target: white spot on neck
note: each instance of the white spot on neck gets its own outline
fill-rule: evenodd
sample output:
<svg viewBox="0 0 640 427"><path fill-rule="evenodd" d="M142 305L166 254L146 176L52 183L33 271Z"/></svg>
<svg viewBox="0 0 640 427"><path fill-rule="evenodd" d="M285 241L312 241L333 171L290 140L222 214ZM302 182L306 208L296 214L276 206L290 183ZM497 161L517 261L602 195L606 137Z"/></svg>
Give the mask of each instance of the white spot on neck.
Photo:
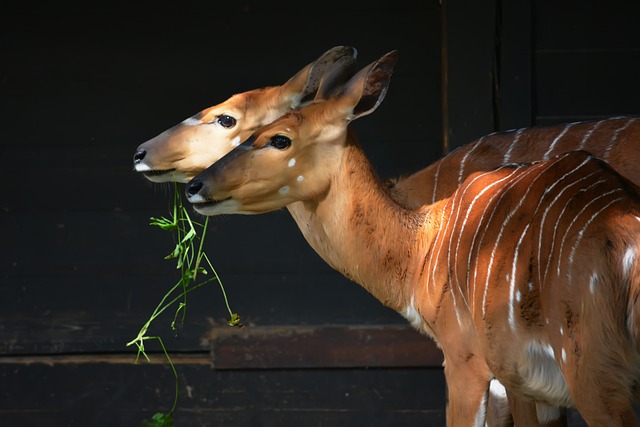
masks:
<svg viewBox="0 0 640 427"><path fill-rule="evenodd" d="M304 180L304 176L303 175L299 175L297 178L297 182L299 182L299 183L303 181Z"/></svg>
<svg viewBox="0 0 640 427"><path fill-rule="evenodd" d="M629 277L632 268L635 260L636 254L636 248L634 247L628 247L626 251L625 252L623 260L623 271L624 277Z"/></svg>
<svg viewBox="0 0 640 427"><path fill-rule="evenodd" d="M236 136L231 142L231 144L234 148L235 147L239 145L240 145L241 140L240 136Z"/></svg>
<svg viewBox="0 0 640 427"><path fill-rule="evenodd" d="M288 163L288 167L292 167L296 164L296 160L297 159L294 158L290 159Z"/></svg>
<svg viewBox="0 0 640 427"><path fill-rule="evenodd" d="M182 124L190 126L194 126L199 125L203 123L201 120L196 119L192 117L190 117L183 121Z"/></svg>
<svg viewBox="0 0 640 427"><path fill-rule="evenodd" d="M598 278L597 274L593 273L590 278L590 280L589 289L591 294L594 294Z"/></svg>
<svg viewBox="0 0 640 427"><path fill-rule="evenodd" d="M415 306L415 299L414 295L412 295L410 303L401 313L409 322L413 327L419 330L423 322L423 320L420 314L417 310Z"/></svg>
<svg viewBox="0 0 640 427"><path fill-rule="evenodd" d="M290 190L290 187L288 186L283 186L278 190L280 194L285 195L283 194L287 194Z"/></svg>

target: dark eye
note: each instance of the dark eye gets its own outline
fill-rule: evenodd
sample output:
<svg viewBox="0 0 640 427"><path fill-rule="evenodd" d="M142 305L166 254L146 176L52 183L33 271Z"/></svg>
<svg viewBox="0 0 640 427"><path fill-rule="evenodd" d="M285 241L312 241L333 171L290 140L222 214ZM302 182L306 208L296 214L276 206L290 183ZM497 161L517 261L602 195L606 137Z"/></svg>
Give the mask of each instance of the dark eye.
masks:
<svg viewBox="0 0 640 427"><path fill-rule="evenodd" d="M236 125L236 120L234 117L227 115L219 115L216 120L222 127L227 128L231 128Z"/></svg>
<svg viewBox="0 0 640 427"><path fill-rule="evenodd" d="M269 142L269 146L270 145L277 149L282 150L286 149L287 148L291 145L291 139L283 135L274 135Z"/></svg>

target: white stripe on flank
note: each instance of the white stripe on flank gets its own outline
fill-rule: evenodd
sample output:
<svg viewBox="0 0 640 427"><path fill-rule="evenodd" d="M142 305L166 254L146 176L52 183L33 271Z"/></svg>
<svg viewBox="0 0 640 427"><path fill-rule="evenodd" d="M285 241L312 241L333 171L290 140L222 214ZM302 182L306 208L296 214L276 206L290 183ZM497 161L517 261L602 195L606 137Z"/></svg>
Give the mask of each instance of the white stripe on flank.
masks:
<svg viewBox="0 0 640 427"><path fill-rule="evenodd" d="M462 292L457 272L457 255L459 254L460 244L464 229L471 212L478 199L491 188L510 178L515 173L515 169L510 174L488 185L479 192L468 206L458 237L459 237L455 248L456 260L454 266L454 274L456 278L458 289ZM471 265L471 255L474 245L475 239L477 236L479 230L479 226L482 225L482 217L484 217L488 203L486 203L482 216L475 231L474 236L468 251L467 266L467 275ZM474 283L472 296L468 296L468 297L473 305L475 301L475 279ZM470 290L471 284L467 279L467 294ZM476 179L483 177L491 172L487 172L478 176ZM469 302L467 300L467 308L473 312L469 306ZM469 188L468 185L465 190Z"/></svg>
<svg viewBox="0 0 640 427"><path fill-rule="evenodd" d="M544 276L541 275L541 261L542 235L547 216L550 210L560 198L564 192L568 190L571 187L576 185L580 182L590 177L594 174L592 173L577 179L577 180L561 189L561 190L546 208L541 219L539 229L540 231L538 239L538 251L537 255L538 265L538 280L541 287L543 282L543 277L547 277L546 276L550 262L550 257L547 263ZM565 174L548 189L550 190L561 181L577 171L587 163L589 159L585 159L577 168ZM553 249L555 242L555 237L557 230L557 223L555 224L553 236L551 240L551 249L548 253L553 255Z"/></svg>
<svg viewBox="0 0 640 427"><path fill-rule="evenodd" d="M582 150L584 147L587 141L591 136L596 129L605 121L603 120L597 122L587 131L582 139L579 144L578 149Z"/></svg>
<svg viewBox="0 0 640 427"><path fill-rule="evenodd" d="M437 166L436 171L434 175L433 191L432 196L431 204L435 203L436 199L437 190L438 184L438 179L440 171L440 168L443 162L444 161L440 161Z"/></svg>
<svg viewBox="0 0 640 427"><path fill-rule="evenodd" d="M482 143L485 138L484 136L479 139L465 155L462 160L460 164L458 179L458 185L459 187L462 183L464 179L464 169L466 162L468 158L475 149Z"/></svg>
<svg viewBox="0 0 640 427"><path fill-rule="evenodd" d="M509 309L508 316L510 325L513 331L516 329L515 316L515 308L514 297L518 303L520 298L515 293L518 260L520 247L522 244L532 222L528 222L522 232L515 247L512 265L512 270L510 276L509 299ZM510 219L524 202L528 195L530 190L536 181L543 176L544 172L547 172L550 166L535 177L528 187L523 196L522 195L518 204L509 215ZM558 181L551 186L546 188L539 200L537 205L533 213L532 218L536 215L541 206L544 197Z"/></svg>
<svg viewBox="0 0 640 427"><path fill-rule="evenodd" d="M525 128L520 128L522 129L517 130L514 138L508 149L505 154L503 159L503 163L506 164L510 163L511 153L513 151L513 147L516 145L519 140L524 129Z"/></svg>
<svg viewBox="0 0 640 427"><path fill-rule="evenodd" d="M559 251L559 259L562 259L562 255L564 244L567 238L569 231L580 215L591 205L600 199L614 193L622 191L621 189L617 188L615 189L596 197L585 204L581 210L576 215L567 228L561 242L561 245ZM598 215L612 204L622 199L617 197L608 203L594 214L591 217L583 226L578 233L577 239L570 253L569 258L570 263L569 270L570 272L570 267L573 262L573 257L576 249L586 229L595 218ZM557 275L560 276L560 263L558 263L557 270Z"/></svg>
<svg viewBox="0 0 640 427"><path fill-rule="evenodd" d="M489 263L487 268L485 286L483 295L482 314L482 318L485 319L486 315L486 310L487 298L491 276L491 272L497 249L507 224L510 220L514 212L513 209L506 217L494 242L494 246L491 252ZM491 223L494 214L497 206L499 206L503 197L507 194L508 190L513 187L527 176L534 171L534 167L530 167L519 176L510 181L504 188L500 197L494 206L494 210L488 220L487 225ZM520 205L522 202L522 197L521 199ZM486 232L487 227L485 227Z"/></svg>
<svg viewBox="0 0 640 427"><path fill-rule="evenodd" d="M451 294L453 306L459 326L461 326L462 322L461 315L458 308L454 288L452 283L449 283L449 290ZM447 225L442 229L448 230L450 223L455 211L458 209L455 203L457 198L451 198L451 212L447 220ZM447 267L451 266L450 249L449 247L447 250ZM443 242L440 247L441 249L444 245L445 239L443 239ZM455 219L453 222L453 227L455 230ZM449 233L448 236L451 237L451 233ZM446 240L452 241L450 238ZM445 237L447 234L445 232ZM438 253L441 251L439 249Z"/></svg>
<svg viewBox="0 0 640 427"><path fill-rule="evenodd" d="M543 160L548 160L555 147L555 146L560 139L565 135L570 128L571 127L577 123L570 123L565 125L563 129L554 140L553 140L548 149L543 156Z"/></svg>
<svg viewBox="0 0 640 427"><path fill-rule="evenodd" d="M429 275L426 281L426 291L429 296L429 286L430 281L434 283L434 288L435 286L436 269L437 265L431 269L435 258L435 246L438 241L438 237L441 231L442 227L441 226L434 239L433 244L428 254L429 258L428 260L428 264L425 269L429 271ZM442 209L441 216L439 224L443 224L445 213L445 209ZM431 304L433 306L432 302L432 298L426 298Z"/></svg>
<svg viewBox="0 0 640 427"><path fill-rule="evenodd" d="M605 151L605 152L602 156L603 161L604 160L608 160L610 153L611 149L615 146L621 133L637 119L635 118L628 120L625 124L616 130L611 140L610 144Z"/></svg>
<svg viewBox="0 0 640 427"><path fill-rule="evenodd" d="M501 194L498 192L494 192L486 203L484 203L484 208L481 216L478 222L478 226L475 231L468 253L467 266L471 267L473 248L477 246L476 253L476 260L480 250L482 239L482 237L478 245L475 243L480 230L480 226L485 224L484 220L488 207L492 206L493 200ZM472 313L475 313L475 306L477 283L478 263L474 269L473 286L473 292L471 298L471 309ZM511 179L512 175L518 170L514 169L510 174L491 184L487 188L501 183L504 181ZM495 204L494 207L491 217L495 211ZM471 286L471 282L469 280L469 286Z"/></svg>
<svg viewBox="0 0 640 427"><path fill-rule="evenodd" d="M461 287L457 272L457 267L458 261L457 257L459 252L460 241L464 233L464 229L468 219L470 211L472 208L479 195L475 197L470 205L466 207L466 214L458 232L458 238L455 251L451 250L452 243L456 228L459 222L460 213L463 207L463 200L467 191L476 181L492 172L485 172L474 177L468 184L461 188L462 191L458 191L460 203L458 205L453 224L448 240L447 265L450 270L453 269L453 279L455 279L457 287L466 306L469 310L469 304L468 300L464 298L464 294ZM452 253L455 256L452 264L451 257ZM487 186L480 193L484 193L489 186ZM453 293L453 283L451 289ZM467 293L469 290L468 285L467 287Z"/></svg>

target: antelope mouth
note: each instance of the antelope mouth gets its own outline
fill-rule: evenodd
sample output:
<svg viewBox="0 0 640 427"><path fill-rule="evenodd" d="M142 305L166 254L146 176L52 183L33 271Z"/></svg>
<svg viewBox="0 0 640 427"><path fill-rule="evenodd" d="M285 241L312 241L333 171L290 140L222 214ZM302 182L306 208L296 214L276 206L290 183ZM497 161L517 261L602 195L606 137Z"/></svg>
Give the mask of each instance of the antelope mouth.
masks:
<svg viewBox="0 0 640 427"><path fill-rule="evenodd" d="M184 173L174 168L172 169L156 169L142 170L136 169L136 172L140 173L148 180L156 183L175 182L179 182L183 183L188 182L191 177Z"/></svg>
<svg viewBox="0 0 640 427"><path fill-rule="evenodd" d="M156 177L161 176L172 173L176 171L176 169L168 169L164 170L152 170L144 171L140 172L147 178L152 177Z"/></svg>
<svg viewBox="0 0 640 427"><path fill-rule="evenodd" d="M237 213L237 208L238 202L230 198L219 200L204 200L195 202L191 202L193 207L195 211L203 215L208 216L220 215L221 214Z"/></svg>

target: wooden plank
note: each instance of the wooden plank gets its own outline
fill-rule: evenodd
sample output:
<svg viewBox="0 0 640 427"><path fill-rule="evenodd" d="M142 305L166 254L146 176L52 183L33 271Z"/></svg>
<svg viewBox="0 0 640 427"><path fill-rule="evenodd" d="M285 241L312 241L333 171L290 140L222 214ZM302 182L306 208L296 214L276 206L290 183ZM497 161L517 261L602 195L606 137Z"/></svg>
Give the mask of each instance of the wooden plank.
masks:
<svg viewBox="0 0 640 427"><path fill-rule="evenodd" d="M16 355L27 354L63 354L89 352L134 352L133 348L124 345L134 338L163 296L178 281L172 269L162 271L157 268L153 275L139 271L134 275L131 270L115 271L108 274L54 275L30 277L7 277L0 282L0 291L3 296L0 303L0 353ZM221 274L227 296L233 310L239 313L248 330L257 327L288 324L292 327L329 322L351 325L362 323L376 325L405 325L406 321L397 313L381 304L363 289L340 276L304 273L270 274ZM208 333L211 327L231 328L225 325L228 315L218 284L210 283L188 295L184 326L179 323L177 333L170 329L177 307L177 303L153 322L149 334L161 336L171 351L200 351L208 348ZM157 342L149 343L151 349L159 349Z"/></svg>
<svg viewBox="0 0 640 427"><path fill-rule="evenodd" d="M217 370L198 360L186 356L174 358L179 379L179 397L174 419L175 426L191 425L206 426L232 425L241 426L331 425L336 427L360 425L375 426L444 426L445 388L442 369L399 368L395 369L263 370ZM175 380L167 363L141 363L136 365L131 362L98 358L94 361L69 358L54 360L24 359L22 363L0 361L0 375L3 385L0 389L0 426L80 425L96 427L107 426L137 426L156 412L169 410L174 398Z"/></svg>
<svg viewBox="0 0 640 427"><path fill-rule="evenodd" d="M407 325L362 325L358 326L340 325L322 326L306 326L256 327L240 329L213 328L209 335L214 366L218 369L311 368L328 367L334 368L359 367L441 367L444 356L431 339L419 333Z"/></svg>
<svg viewBox="0 0 640 427"><path fill-rule="evenodd" d="M599 0L566 0L562 1L550 0L536 0L533 2L536 27L536 49L546 51L561 50L565 51L569 50L634 49L640 48L640 34L637 29L637 18L640 14L640 2L624 0L610 0L605 3Z"/></svg>
<svg viewBox="0 0 640 427"><path fill-rule="evenodd" d="M533 64L533 47L532 0L523 0L518 2L504 1L498 2L497 6L500 11L497 34L499 45L496 51L496 66L499 77L497 91L497 129L502 131L531 126L533 122L532 70Z"/></svg>
<svg viewBox="0 0 640 427"><path fill-rule="evenodd" d="M637 78L640 73L640 51L620 51L609 50L601 51L539 52L536 57L536 73L537 89L536 100L538 121L547 123L553 120L557 122L569 121L567 118L592 119L623 115L635 115L640 113L640 108L637 101L640 97L640 83Z"/></svg>
<svg viewBox="0 0 640 427"><path fill-rule="evenodd" d="M443 94L445 105L443 113L445 122L444 137L446 144L444 151L449 151L495 130L494 97L495 0L487 0L470 2L459 0L443 1L443 13L444 27L443 48L445 52L443 63L444 92Z"/></svg>

